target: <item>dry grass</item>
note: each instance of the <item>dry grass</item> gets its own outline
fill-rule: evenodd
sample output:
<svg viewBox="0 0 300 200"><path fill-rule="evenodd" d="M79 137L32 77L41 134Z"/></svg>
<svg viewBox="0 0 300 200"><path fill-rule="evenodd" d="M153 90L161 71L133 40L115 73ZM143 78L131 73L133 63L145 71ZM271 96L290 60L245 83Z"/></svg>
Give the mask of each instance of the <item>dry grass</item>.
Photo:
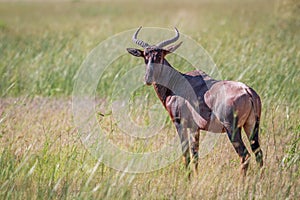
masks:
<svg viewBox="0 0 300 200"><path fill-rule="evenodd" d="M265 165L263 172L259 170L252 155L249 173L245 180L241 179L239 172L239 159L226 135L220 137L216 146L212 152L200 160L199 175L193 178L191 182L187 180L184 167L180 160L166 168L151 173L141 174L126 174L110 169L99 163L86 151L79 138L76 130L72 122L71 101L67 99L21 99L2 99L1 106L3 122L1 124L1 165L2 169L1 180L1 196L6 197L17 198L22 196L42 198L46 196L70 198L76 197L91 198L131 198L136 199L140 198L147 199L218 198L233 199L240 198L269 199L273 198L278 199L286 198L295 199L299 198L299 161L288 166L282 162L288 154L291 143L299 133L300 129L295 125L299 122L296 115L300 114L293 111L288 113L289 117L279 114L285 111L284 107L274 108L270 113L264 112L261 139L262 148L265 155L264 159ZM128 140L123 140L123 145L127 145Z"/></svg>

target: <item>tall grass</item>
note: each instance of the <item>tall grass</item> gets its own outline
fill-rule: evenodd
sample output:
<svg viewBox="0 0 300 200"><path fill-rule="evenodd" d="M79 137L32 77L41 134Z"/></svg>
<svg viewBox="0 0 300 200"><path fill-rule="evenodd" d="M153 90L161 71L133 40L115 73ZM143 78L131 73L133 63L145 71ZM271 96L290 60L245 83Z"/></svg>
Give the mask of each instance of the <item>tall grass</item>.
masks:
<svg viewBox="0 0 300 200"><path fill-rule="evenodd" d="M82 1L34 3L0 3L0 170L0 199L105 199L237 199L300 199L299 145L300 67L299 69L300 51L299 25L297 21L298 14L293 10L291 20L280 14L274 1L212 1L214 2L189 0L184 3L180 1L142 1L119 1L86 3ZM214 150L208 155L200 160L199 175L188 182L186 172L180 160L163 169L148 174L128 174L110 169L90 155L81 143L72 117L70 96L72 92L75 74L86 56L97 44L113 34L140 26L170 27L177 26L180 31L190 36L201 44L213 58L224 79L241 81L254 88L262 96L263 108L260 138L264 154L265 167L263 171L258 170L252 158L248 177L243 181L239 176L238 170L239 166L238 158L226 136L221 136ZM100 123L108 133L114 142L121 142L122 147L135 151L144 142L137 139L124 137L122 141L116 141L115 135L121 135L113 120L109 106L110 96L114 87L113 80L143 61L125 55L112 64L98 86L97 94L108 98L99 100L99 113L105 115L99 118ZM189 70L191 66L183 65L188 64L173 54L166 58L180 71ZM132 96L149 93L154 102L156 98L152 88L144 87ZM175 136L175 129L168 120L162 134ZM135 119L145 109L137 105ZM148 148L159 146L160 142L154 142Z"/></svg>

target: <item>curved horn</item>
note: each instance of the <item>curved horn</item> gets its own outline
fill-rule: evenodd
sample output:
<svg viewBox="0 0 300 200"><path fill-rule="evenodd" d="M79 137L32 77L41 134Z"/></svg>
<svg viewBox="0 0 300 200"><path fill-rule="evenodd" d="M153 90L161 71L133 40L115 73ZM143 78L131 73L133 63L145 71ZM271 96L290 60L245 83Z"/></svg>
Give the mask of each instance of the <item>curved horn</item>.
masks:
<svg viewBox="0 0 300 200"><path fill-rule="evenodd" d="M150 45L141 40L137 39L137 36L139 32L142 27L141 25L134 34L132 38L132 41L138 45L144 48L151 46Z"/></svg>
<svg viewBox="0 0 300 200"><path fill-rule="evenodd" d="M180 35L178 29L175 27L174 26L176 34L175 37L171 38L171 39L163 41L156 45L157 47L161 48L166 46L177 41L178 40Z"/></svg>

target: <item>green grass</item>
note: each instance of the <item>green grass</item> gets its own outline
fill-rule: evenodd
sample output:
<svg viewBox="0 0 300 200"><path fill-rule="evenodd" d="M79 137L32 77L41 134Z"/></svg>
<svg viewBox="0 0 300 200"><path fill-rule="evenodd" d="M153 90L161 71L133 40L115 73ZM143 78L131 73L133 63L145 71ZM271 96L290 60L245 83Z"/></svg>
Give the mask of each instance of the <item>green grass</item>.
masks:
<svg viewBox="0 0 300 200"><path fill-rule="evenodd" d="M83 1L77 1L36 3L20 2L0 3L0 172L0 199L7 199L180 199L300 199L300 158L299 140L300 128L299 112L300 102L300 52L299 15L292 3L284 8L279 1L259 1L253 0L229 2L225 1L177 1L155 1L108 1L88 3ZM262 98L263 106L260 135L265 164L264 171L260 173L252 157L249 173L244 182L239 176L239 164L238 157L226 136L222 136L212 152L200 160L199 175L189 182L186 178L186 172L180 160L165 168L151 173L141 174L127 174L113 170L98 162L89 154L80 141L77 130L73 122L71 96L75 79L75 74L90 51L109 36L130 29L136 28L140 25L171 28L176 25L181 32L190 36L202 45L212 57L224 79L241 81L254 88ZM132 141L118 132L109 108L110 96L114 88L113 81L117 76L123 74L136 64L142 64L141 60L125 55L112 64L98 86L96 94L107 97L99 101L99 112L106 115L99 121L113 141L123 143L121 147L136 150L145 143L139 140ZM167 58L180 72L191 68L176 56L171 55ZM154 101L156 97L151 87L143 87L131 97L150 93L150 99ZM175 134L175 130L169 120L162 132L170 137ZM160 144L156 142L158 136L150 141L147 148L152 149ZM137 120L144 108L138 106L133 117ZM143 116L141 124L147 123L147 115Z"/></svg>

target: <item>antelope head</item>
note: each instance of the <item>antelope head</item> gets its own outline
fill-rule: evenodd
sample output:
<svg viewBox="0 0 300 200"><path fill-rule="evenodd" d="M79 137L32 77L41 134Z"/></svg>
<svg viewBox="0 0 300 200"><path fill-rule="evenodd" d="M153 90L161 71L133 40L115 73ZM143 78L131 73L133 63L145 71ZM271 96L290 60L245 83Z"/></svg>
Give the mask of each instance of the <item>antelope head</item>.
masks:
<svg viewBox="0 0 300 200"><path fill-rule="evenodd" d="M145 82L148 85L155 83L156 78L161 74L162 68L166 61L165 58L166 55L175 51L182 43L183 42L167 47L166 46L171 44L175 42L179 39L179 32L176 27L175 29L176 35L172 38L161 42L156 45L150 45L147 43L143 41L138 39L137 36L142 27L139 27L132 37L133 42L142 47L144 49L143 50L132 48L127 48L127 50L131 55L144 58L144 61L146 65Z"/></svg>

